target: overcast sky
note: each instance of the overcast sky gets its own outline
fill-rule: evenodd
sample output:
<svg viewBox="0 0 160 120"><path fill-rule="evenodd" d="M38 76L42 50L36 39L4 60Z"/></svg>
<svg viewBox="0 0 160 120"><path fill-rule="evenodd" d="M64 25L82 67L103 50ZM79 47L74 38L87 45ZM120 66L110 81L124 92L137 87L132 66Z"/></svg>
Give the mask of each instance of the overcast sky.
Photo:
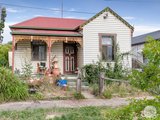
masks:
<svg viewBox="0 0 160 120"><path fill-rule="evenodd" d="M134 36L136 36L145 33L151 32L160 29L160 14L159 16L160 10L160 0L63 0L63 7L64 11L73 11L73 12L65 12L63 13L63 17L67 18L71 18L88 19L106 7L110 7L112 9L131 24L135 27ZM4 32L4 39L3 43L5 43L12 40L11 39L10 30L8 26L34 17L41 16L57 17L61 17L61 12L60 12L62 0L0 0L0 5L7 8L7 14ZM85 12L87 13L78 13L74 12L75 11L80 11ZM31 8L24 7L22 6L28 6ZM44 8L42 9L37 9L39 8Z"/></svg>

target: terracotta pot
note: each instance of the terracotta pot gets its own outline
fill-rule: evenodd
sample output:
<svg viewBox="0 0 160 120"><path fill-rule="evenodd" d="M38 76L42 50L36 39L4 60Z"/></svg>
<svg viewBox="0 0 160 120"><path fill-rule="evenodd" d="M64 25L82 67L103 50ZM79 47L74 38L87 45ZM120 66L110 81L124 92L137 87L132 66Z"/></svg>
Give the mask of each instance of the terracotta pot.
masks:
<svg viewBox="0 0 160 120"><path fill-rule="evenodd" d="M55 69L58 68L58 63L55 63L54 66Z"/></svg>
<svg viewBox="0 0 160 120"><path fill-rule="evenodd" d="M54 68L53 70L53 74L56 76L57 76L61 73L60 72L58 68Z"/></svg>

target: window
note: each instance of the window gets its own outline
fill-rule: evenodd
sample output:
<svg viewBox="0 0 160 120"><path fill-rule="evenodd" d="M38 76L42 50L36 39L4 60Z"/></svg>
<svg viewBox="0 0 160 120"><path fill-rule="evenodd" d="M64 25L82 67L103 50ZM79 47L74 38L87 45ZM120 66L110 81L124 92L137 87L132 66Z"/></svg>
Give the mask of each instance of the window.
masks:
<svg viewBox="0 0 160 120"><path fill-rule="evenodd" d="M32 60L45 61L46 59L46 44L44 42L38 41L33 41L32 44Z"/></svg>
<svg viewBox="0 0 160 120"><path fill-rule="evenodd" d="M114 36L112 36L102 35L101 38L101 47L100 45L101 49L101 53L102 59L103 60L111 61L114 60Z"/></svg>

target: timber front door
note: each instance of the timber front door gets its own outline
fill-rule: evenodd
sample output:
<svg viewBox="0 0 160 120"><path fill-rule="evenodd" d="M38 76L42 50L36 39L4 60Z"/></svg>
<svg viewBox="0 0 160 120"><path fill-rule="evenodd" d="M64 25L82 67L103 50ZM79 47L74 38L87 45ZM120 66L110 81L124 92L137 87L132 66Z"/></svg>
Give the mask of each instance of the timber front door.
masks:
<svg viewBox="0 0 160 120"><path fill-rule="evenodd" d="M77 57L76 44L74 44L64 43L64 73L68 73L69 74L74 73L77 66Z"/></svg>

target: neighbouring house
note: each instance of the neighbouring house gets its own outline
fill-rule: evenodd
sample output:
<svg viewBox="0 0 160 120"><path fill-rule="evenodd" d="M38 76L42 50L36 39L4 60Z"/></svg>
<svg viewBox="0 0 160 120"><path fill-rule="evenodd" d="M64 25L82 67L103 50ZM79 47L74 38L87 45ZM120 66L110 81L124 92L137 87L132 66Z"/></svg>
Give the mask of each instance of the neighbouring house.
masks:
<svg viewBox="0 0 160 120"><path fill-rule="evenodd" d="M149 33L138 36L132 38L132 49L133 53L132 60L132 64L133 68L137 68L140 67L139 64L144 63L148 62L147 61L147 59L143 56L142 51L144 47L144 43L146 42L148 36L150 36L154 38L156 40L160 39L160 30L156 31Z"/></svg>
<svg viewBox="0 0 160 120"><path fill-rule="evenodd" d="M111 9L108 7L103 10L88 20L73 19L65 18L36 17L14 25L10 26L12 37L13 46L12 47L12 71L18 70L22 71L23 66L25 63L25 61L29 61L33 67L33 72L36 72L38 63L48 68L48 69L52 67L51 61L55 58L58 63L58 65L62 74L70 74L74 73L77 67L81 67L84 65L92 63L97 61L101 58L104 61L109 61L109 63L114 63L115 47L116 44L119 44L120 52L127 52L131 50L131 40L134 28L127 22L121 17ZM123 64L131 69L132 62L131 61L131 56L126 56L123 60Z"/></svg>

